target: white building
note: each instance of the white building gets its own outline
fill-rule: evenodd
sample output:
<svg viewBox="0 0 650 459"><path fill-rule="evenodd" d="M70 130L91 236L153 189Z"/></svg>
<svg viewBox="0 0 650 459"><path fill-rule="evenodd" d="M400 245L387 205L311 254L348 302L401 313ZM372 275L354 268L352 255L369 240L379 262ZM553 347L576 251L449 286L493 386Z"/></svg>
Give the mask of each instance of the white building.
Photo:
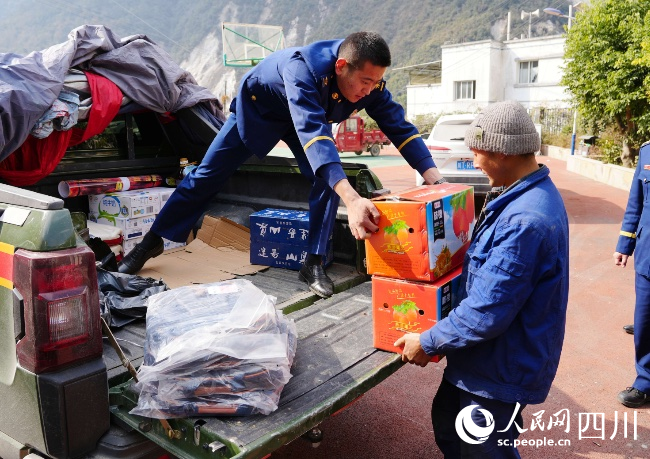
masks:
<svg viewBox="0 0 650 459"><path fill-rule="evenodd" d="M561 82L565 38L558 35L503 41L489 40L442 46L441 60L397 69L409 72L410 81L407 90L406 116L411 120L418 115L464 112L476 112L490 103L511 99L519 101L526 109L541 106L552 108L569 108L569 98Z"/></svg>

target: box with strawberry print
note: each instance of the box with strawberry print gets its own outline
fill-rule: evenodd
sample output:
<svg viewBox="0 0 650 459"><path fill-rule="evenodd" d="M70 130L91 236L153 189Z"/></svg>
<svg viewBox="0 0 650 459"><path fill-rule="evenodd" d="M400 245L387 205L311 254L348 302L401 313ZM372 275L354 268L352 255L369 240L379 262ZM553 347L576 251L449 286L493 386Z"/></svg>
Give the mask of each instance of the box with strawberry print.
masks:
<svg viewBox="0 0 650 459"><path fill-rule="evenodd" d="M461 264L470 242L470 237L474 224L474 198L473 187L457 184L446 183L438 185L424 185L374 199L373 201L380 213L379 230L366 241L366 258L368 273L382 276L428 282L434 281Z"/></svg>

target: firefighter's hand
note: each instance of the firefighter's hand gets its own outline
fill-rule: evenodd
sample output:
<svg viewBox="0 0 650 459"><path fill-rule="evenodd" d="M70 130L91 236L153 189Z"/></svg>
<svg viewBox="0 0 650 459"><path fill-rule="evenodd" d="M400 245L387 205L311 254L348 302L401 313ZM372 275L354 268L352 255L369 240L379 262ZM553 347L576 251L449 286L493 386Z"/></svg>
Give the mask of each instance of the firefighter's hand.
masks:
<svg viewBox="0 0 650 459"><path fill-rule="evenodd" d="M617 266L625 267L627 263L629 257L628 255L617 252L616 251L613 255L615 264Z"/></svg>
<svg viewBox="0 0 650 459"><path fill-rule="evenodd" d="M375 205L369 199L358 197L357 199L353 199L351 203L347 204L348 220L349 225L352 235L358 240L368 239L374 233L378 231L378 226L380 214Z"/></svg>
<svg viewBox="0 0 650 459"><path fill-rule="evenodd" d="M425 353L420 344L420 334L414 333L408 333L398 339L393 345L397 347L403 347L402 357L402 361L424 367L431 361L431 356Z"/></svg>
<svg viewBox="0 0 650 459"><path fill-rule="evenodd" d="M428 185L432 185L440 180L444 180L443 176L440 173L437 168L434 167L427 170L422 174L423 180L424 178L424 183Z"/></svg>
<svg viewBox="0 0 650 459"><path fill-rule="evenodd" d="M360 240L369 238L371 234L377 232L379 228L378 226L380 214L375 205L368 199L362 198L350 184L347 180L341 180L334 186L334 190L341 198L346 206L348 214L348 221L351 232L355 239Z"/></svg>

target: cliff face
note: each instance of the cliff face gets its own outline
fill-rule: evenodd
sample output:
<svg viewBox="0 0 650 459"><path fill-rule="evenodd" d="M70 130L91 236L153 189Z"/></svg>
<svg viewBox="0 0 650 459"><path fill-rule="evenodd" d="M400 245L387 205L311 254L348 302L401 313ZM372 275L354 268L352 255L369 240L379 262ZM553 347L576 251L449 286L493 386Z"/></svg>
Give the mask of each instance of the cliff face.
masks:
<svg viewBox="0 0 650 459"><path fill-rule="evenodd" d="M142 0L135 2L92 0L77 2L26 0L14 0L10 2L0 2L0 52L28 53L65 40L69 31L82 24L104 24L121 37L137 34L145 34L162 46L203 85L210 89L227 103L246 69L223 66L222 22L276 25L283 27L286 46L297 46L321 39L342 38L354 31L371 30L382 34L392 48L393 68L440 59L440 45L491 38L502 39L505 35L507 12L511 11L511 38L528 33L528 20L520 20L521 10L531 11L548 6L545 0L511 0L500 2L485 0L399 0L334 2L321 0L199 0L181 3L174 0ZM562 19L541 13L532 23L533 36L560 33L564 24ZM386 75L391 90L398 100L405 99L406 74L389 70Z"/></svg>

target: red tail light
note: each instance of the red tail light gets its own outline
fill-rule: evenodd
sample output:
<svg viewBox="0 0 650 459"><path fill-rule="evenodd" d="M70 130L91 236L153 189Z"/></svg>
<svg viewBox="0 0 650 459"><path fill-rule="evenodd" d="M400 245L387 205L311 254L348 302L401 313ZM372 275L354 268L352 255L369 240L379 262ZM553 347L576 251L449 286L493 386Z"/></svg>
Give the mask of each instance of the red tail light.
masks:
<svg viewBox="0 0 650 459"><path fill-rule="evenodd" d="M25 250L17 250L14 255L14 286L22 295L24 302L25 332L23 338L17 344L18 361L22 367L35 373L40 373L99 357L102 353L102 340L97 278L94 253L86 246L76 248L50 252L32 252Z"/></svg>
<svg viewBox="0 0 650 459"><path fill-rule="evenodd" d="M438 146L434 146L428 145L427 147L430 151L443 152L450 151L450 149L445 147Z"/></svg>

